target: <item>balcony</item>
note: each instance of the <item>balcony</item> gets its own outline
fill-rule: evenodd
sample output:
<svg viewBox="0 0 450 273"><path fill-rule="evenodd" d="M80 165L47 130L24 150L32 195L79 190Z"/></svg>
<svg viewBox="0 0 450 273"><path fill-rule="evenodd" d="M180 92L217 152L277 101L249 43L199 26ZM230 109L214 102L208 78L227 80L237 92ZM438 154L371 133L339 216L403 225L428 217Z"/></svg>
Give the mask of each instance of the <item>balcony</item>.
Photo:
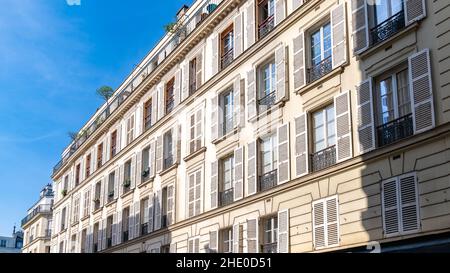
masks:
<svg viewBox="0 0 450 273"><path fill-rule="evenodd" d="M129 192L130 192L131 188L130 185L131 187L131 180L130 178L126 178L122 185L123 187L123 194L125 194Z"/></svg>
<svg viewBox="0 0 450 273"><path fill-rule="evenodd" d="M336 162L336 149L335 145L333 145L315 153L311 155L311 159L312 171L315 172L329 167L335 164Z"/></svg>
<svg viewBox="0 0 450 273"><path fill-rule="evenodd" d="M371 47L386 40L393 36L401 30L405 28L405 23L404 12L402 9L401 11L382 22L370 30L370 36L371 42L370 40Z"/></svg>
<svg viewBox="0 0 450 273"><path fill-rule="evenodd" d="M168 220L167 215L162 215L161 218L161 228L164 228L168 226Z"/></svg>
<svg viewBox="0 0 450 273"><path fill-rule="evenodd" d="M259 24L258 29L259 39L261 39L267 35L274 27L274 16L272 15L267 18Z"/></svg>
<svg viewBox="0 0 450 273"><path fill-rule="evenodd" d="M149 180L150 178L150 169L148 166L147 168L143 170L141 174L141 178L142 182L145 182Z"/></svg>
<svg viewBox="0 0 450 273"><path fill-rule="evenodd" d="M327 74L332 71L332 57L330 56L318 63L307 69L307 83L311 83L321 78Z"/></svg>
<svg viewBox="0 0 450 273"><path fill-rule="evenodd" d="M232 188L229 189L222 192L220 192L219 197L219 202L220 206L226 206L232 203L233 203L234 199L234 189Z"/></svg>
<svg viewBox="0 0 450 273"><path fill-rule="evenodd" d="M113 247L112 246L112 238L110 237L108 238L107 239L107 248Z"/></svg>
<svg viewBox="0 0 450 273"><path fill-rule="evenodd" d="M192 80L194 81L190 81L189 88L189 95L191 95L195 93L197 89L197 85L196 80Z"/></svg>
<svg viewBox="0 0 450 273"><path fill-rule="evenodd" d="M261 252L264 253L277 253L277 242L273 242L275 243L269 243L261 245Z"/></svg>
<svg viewBox="0 0 450 273"><path fill-rule="evenodd" d="M413 126L412 113L405 116L382 125L377 127L377 132L378 146L380 147L391 144L402 139L413 135Z"/></svg>
<svg viewBox="0 0 450 273"><path fill-rule="evenodd" d="M258 100L259 111L262 112L269 109L269 108L275 104L276 100L276 92L275 90L270 93L265 95L265 96Z"/></svg>
<svg viewBox="0 0 450 273"><path fill-rule="evenodd" d="M164 170L169 168L170 167L174 164L173 160L173 156L171 155L167 156L169 157L164 158L163 167Z"/></svg>
<svg viewBox="0 0 450 273"><path fill-rule="evenodd" d="M148 228L148 223L143 223L145 224L141 224L141 235L143 235L147 234L149 229Z"/></svg>
<svg viewBox="0 0 450 273"><path fill-rule="evenodd" d="M151 122L152 118L151 113L150 115L146 117L144 122L145 130L149 130L151 128L152 124ZM152 111L151 107L149 111L151 112Z"/></svg>
<svg viewBox="0 0 450 273"><path fill-rule="evenodd" d="M94 204L94 211L98 211L96 210L100 209L100 198L98 197L93 200Z"/></svg>
<svg viewBox="0 0 450 273"><path fill-rule="evenodd" d="M94 253L98 252L98 243L94 243L93 246L93 251ZM97 241L95 238L94 241Z"/></svg>
<svg viewBox="0 0 450 273"><path fill-rule="evenodd" d="M41 213L50 213L52 212L52 208L51 205L39 205L30 213L24 218L22 219L21 223L22 227L30 221L37 215Z"/></svg>
<svg viewBox="0 0 450 273"><path fill-rule="evenodd" d="M264 174L259 177L258 185L259 187L259 191L265 191L270 189L276 186L277 184L277 169L276 169L272 171Z"/></svg>
<svg viewBox="0 0 450 273"><path fill-rule="evenodd" d="M123 232L122 237L122 241L125 242L127 242L129 238L129 234L128 230L124 231Z"/></svg>
<svg viewBox="0 0 450 273"><path fill-rule="evenodd" d="M47 238L51 237L51 232L52 234L51 229L46 229L44 235L44 237L48 237Z"/></svg>
<svg viewBox="0 0 450 273"><path fill-rule="evenodd" d="M225 69L230 64L231 64L234 58L233 52L233 48L232 48L227 51L227 52L222 55L221 60L221 69Z"/></svg>

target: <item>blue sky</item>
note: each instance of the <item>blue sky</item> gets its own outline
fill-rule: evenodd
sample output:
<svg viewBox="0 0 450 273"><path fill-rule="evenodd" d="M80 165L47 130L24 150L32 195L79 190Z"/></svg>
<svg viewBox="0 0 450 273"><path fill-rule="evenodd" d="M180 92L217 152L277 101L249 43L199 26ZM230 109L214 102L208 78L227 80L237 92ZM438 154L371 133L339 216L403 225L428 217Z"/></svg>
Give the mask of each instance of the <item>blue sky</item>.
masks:
<svg viewBox="0 0 450 273"><path fill-rule="evenodd" d="M68 5L67 2L77 2L77 0L0 0L0 181L0 235L9 235L15 223L19 225L27 210L37 199L41 188L50 181L51 169L59 160L62 151L69 142L67 131L77 131L103 102L95 93L96 88L105 84L116 88L164 34L163 26L174 20L175 14L183 4L191 4L191 0L154 1L144 0L80 0L80 5Z"/></svg>

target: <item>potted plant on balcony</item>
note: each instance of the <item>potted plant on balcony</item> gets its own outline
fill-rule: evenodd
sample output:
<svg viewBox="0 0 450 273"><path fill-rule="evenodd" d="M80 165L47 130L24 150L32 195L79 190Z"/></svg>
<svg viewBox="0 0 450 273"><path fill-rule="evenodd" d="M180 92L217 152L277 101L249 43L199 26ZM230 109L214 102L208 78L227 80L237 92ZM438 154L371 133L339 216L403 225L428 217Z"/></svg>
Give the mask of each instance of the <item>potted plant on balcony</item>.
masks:
<svg viewBox="0 0 450 273"><path fill-rule="evenodd" d="M113 196L114 198L114 192L112 189L110 192L109 190L108 197L112 198Z"/></svg>
<svg viewBox="0 0 450 273"><path fill-rule="evenodd" d="M142 177L147 177L148 176L150 171L149 167L148 167L142 171Z"/></svg>
<svg viewBox="0 0 450 273"><path fill-rule="evenodd" d="M131 180L130 179L126 179L123 183L123 186L126 188L130 187L131 183Z"/></svg>
<svg viewBox="0 0 450 273"><path fill-rule="evenodd" d="M100 197L95 197L93 200L94 203L96 203L100 201Z"/></svg>
<svg viewBox="0 0 450 273"><path fill-rule="evenodd" d="M64 188L61 192L61 193L63 196L64 198L67 194L67 190L65 189Z"/></svg>

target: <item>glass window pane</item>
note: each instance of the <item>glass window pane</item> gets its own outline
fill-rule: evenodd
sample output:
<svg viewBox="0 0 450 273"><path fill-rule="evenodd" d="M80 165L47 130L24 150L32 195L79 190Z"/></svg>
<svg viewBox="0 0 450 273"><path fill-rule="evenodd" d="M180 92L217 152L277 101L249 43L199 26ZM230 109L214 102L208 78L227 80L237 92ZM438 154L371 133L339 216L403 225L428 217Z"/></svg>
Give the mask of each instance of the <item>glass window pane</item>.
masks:
<svg viewBox="0 0 450 273"><path fill-rule="evenodd" d="M375 12L376 16L375 17L376 21L376 25L377 25L384 21L391 16L388 14L390 13L389 8L389 3L387 3L391 0L378 0L373 2L375 2Z"/></svg>
<svg viewBox="0 0 450 273"><path fill-rule="evenodd" d="M406 69L396 74L398 75L396 76L397 82L397 95L398 99L399 117L402 117L407 115L411 113L411 105L409 92L408 75L408 70Z"/></svg>
<svg viewBox="0 0 450 273"><path fill-rule="evenodd" d="M390 77L379 83L378 88L379 95L378 98L378 104L379 122L382 124L389 122L394 119L393 103L392 88L392 81Z"/></svg>

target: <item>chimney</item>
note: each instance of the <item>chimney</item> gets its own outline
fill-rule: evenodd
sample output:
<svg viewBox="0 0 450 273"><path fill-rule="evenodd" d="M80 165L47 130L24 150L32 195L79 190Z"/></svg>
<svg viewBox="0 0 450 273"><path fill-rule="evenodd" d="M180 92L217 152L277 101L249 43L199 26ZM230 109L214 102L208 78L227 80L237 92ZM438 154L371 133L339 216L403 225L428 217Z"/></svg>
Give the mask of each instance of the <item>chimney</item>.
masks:
<svg viewBox="0 0 450 273"><path fill-rule="evenodd" d="M183 5L177 13L176 15L177 21L181 19L186 13L189 8L187 5Z"/></svg>
<svg viewBox="0 0 450 273"><path fill-rule="evenodd" d="M16 232L16 226L14 224L13 231L13 236Z"/></svg>

